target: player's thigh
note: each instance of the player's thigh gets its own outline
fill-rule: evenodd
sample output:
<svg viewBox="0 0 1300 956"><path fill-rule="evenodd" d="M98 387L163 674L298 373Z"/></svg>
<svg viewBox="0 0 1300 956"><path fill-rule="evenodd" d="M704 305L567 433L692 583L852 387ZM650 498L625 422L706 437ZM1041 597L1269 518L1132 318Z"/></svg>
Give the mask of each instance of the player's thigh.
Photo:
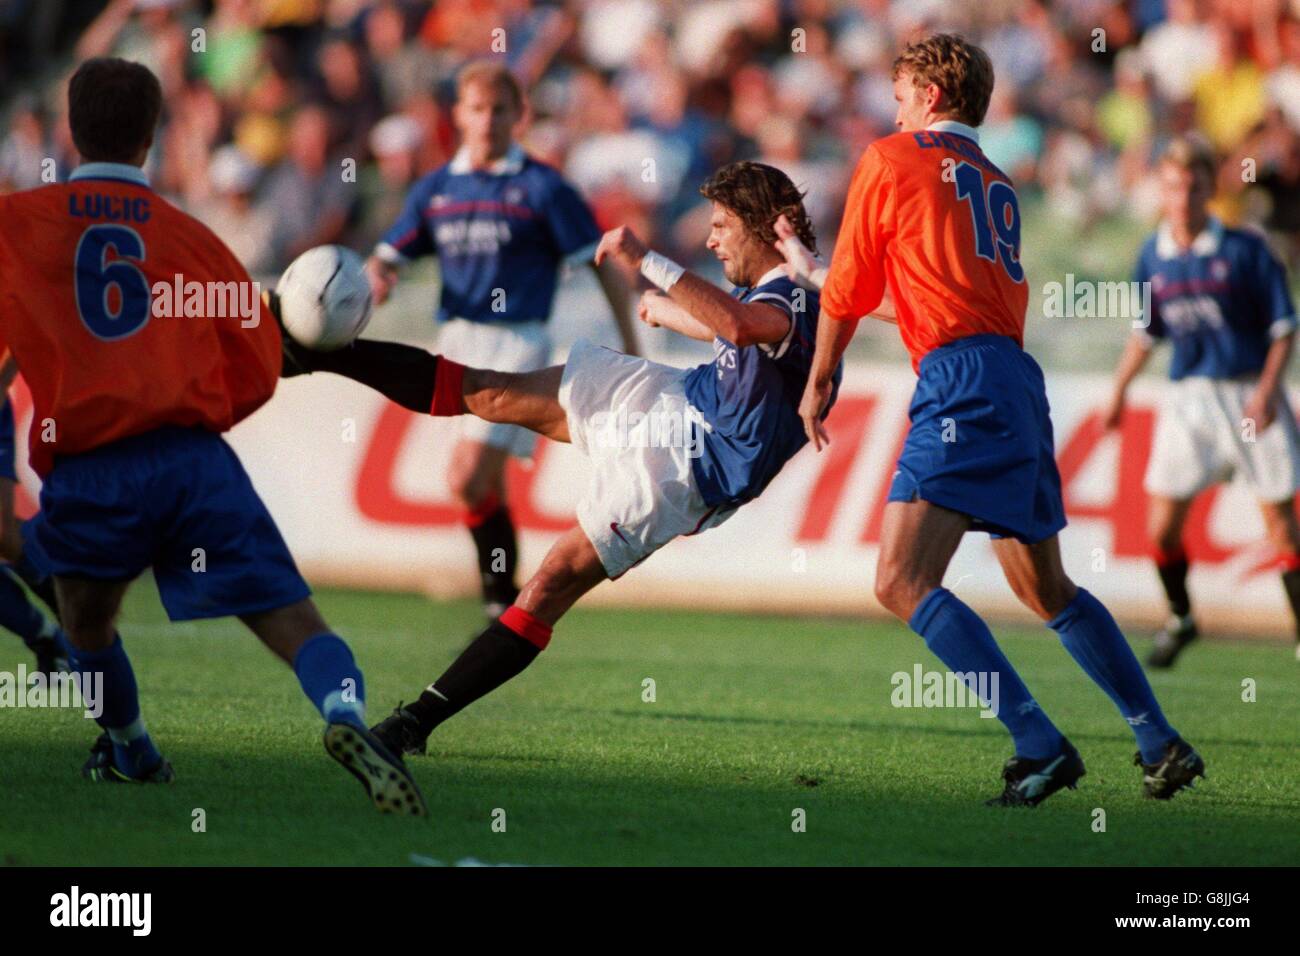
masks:
<svg viewBox="0 0 1300 956"><path fill-rule="evenodd" d="M901 617L910 617L912 610L929 591L941 585L944 573L971 522L968 516L920 499L910 501L894 501L886 504L883 515L881 545L876 574L876 595L887 607Z"/></svg>
<svg viewBox="0 0 1300 956"><path fill-rule="evenodd" d="M1202 491L1229 475L1233 465L1230 455L1225 453L1234 439L1213 383L1202 381L1182 381L1173 385L1161 408L1156 424L1149 458L1143 481L1145 491L1152 497L1191 501Z"/></svg>
<svg viewBox="0 0 1300 956"><path fill-rule="evenodd" d="M994 539L992 543L995 554L1014 593L1031 610L1045 621L1056 617L1074 599L1077 589L1064 570L1057 536L1053 536L1030 545L1012 538Z"/></svg>
<svg viewBox="0 0 1300 956"><path fill-rule="evenodd" d="M466 405L471 413L488 421L514 424L527 428L553 440L569 442L567 415L559 400L559 393L565 366L552 366L534 371L511 372L488 369L466 369L463 388Z"/></svg>
<svg viewBox="0 0 1300 956"><path fill-rule="evenodd" d="M241 615L240 620L273 652L291 665L301 646L315 636L329 632L329 628L312 600L307 598L283 607Z"/></svg>
<svg viewBox="0 0 1300 956"><path fill-rule="evenodd" d="M115 623L124 596L130 585L130 580L100 580L78 577L55 576L54 583L62 626L73 645L83 650L95 651L110 647L115 637Z"/></svg>
<svg viewBox="0 0 1300 956"><path fill-rule="evenodd" d="M566 532L551 548L538 570L525 585L516 601L516 605L552 626L570 609L577 600L608 577L595 548L581 528L575 527Z"/></svg>
<svg viewBox="0 0 1300 956"><path fill-rule="evenodd" d="M1162 550L1176 550L1180 543L1187 518L1194 500L1156 495L1151 495L1148 499L1148 512L1147 517L1148 535L1152 543Z"/></svg>

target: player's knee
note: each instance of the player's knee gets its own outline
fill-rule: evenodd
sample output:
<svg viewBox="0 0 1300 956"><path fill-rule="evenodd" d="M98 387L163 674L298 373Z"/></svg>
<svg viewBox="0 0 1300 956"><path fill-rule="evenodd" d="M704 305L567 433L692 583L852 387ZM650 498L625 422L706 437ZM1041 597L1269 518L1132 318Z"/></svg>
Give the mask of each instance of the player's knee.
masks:
<svg viewBox="0 0 1300 956"><path fill-rule="evenodd" d="M1074 598L1077 588L1067 576L1061 575L1040 578L1031 583L1012 584L1013 590L1021 602L1043 621L1050 621L1062 612Z"/></svg>
<svg viewBox="0 0 1300 956"><path fill-rule="evenodd" d="M477 461L450 470L447 476L449 489L458 502L470 512L476 512L485 506L491 499L499 499L502 494L502 483L499 476L482 467Z"/></svg>
<svg viewBox="0 0 1300 956"><path fill-rule="evenodd" d="M928 586L892 563L883 561L877 568L874 590L876 599L884 608L903 620L909 620L915 608L929 591L933 589L933 585Z"/></svg>
<svg viewBox="0 0 1300 956"><path fill-rule="evenodd" d="M84 609L60 605L60 612L62 629L73 646L84 651L94 651L103 650L111 646L116 636L116 629L111 618L107 619L95 613L89 613Z"/></svg>
<svg viewBox="0 0 1300 956"><path fill-rule="evenodd" d="M1157 517L1150 522L1148 529L1148 535L1152 548L1160 552L1171 554L1177 552L1182 547L1182 528L1179 522L1163 517Z"/></svg>

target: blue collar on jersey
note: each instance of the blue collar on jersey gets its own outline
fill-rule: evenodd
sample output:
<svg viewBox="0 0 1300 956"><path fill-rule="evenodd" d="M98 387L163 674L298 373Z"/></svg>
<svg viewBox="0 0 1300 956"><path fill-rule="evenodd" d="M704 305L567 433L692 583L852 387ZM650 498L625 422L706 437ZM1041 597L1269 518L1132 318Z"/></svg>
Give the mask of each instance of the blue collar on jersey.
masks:
<svg viewBox="0 0 1300 956"><path fill-rule="evenodd" d="M1215 217L1210 216L1206 226L1193 240L1188 250L1183 250L1173 237L1172 230L1168 223L1162 221L1158 228L1156 238L1156 251L1158 258L1165 260L1178 259L1187 252L1202 257L1216 254L1222 241L1224 229L1222 222Z"/></svg>
<svg viewBox="0 0 1300 956"><path fill-rule="evenodd" d="M976 129L968 125L952 120L941 120L928 125L927 130L952 133L963 136L979 144L979 134Z"/></svg>
<svg viewBox="0 0 1300 956"><path fill-rule="evenodd" d="M148 187L149 183L147 176L141 168L130 164L111 162L91 162L81 164L69 175L69 181L85 179L95 179L121 181Z"/></svg>
<svg viewBox="0 0 1300 956"><path fill-rule="evenodd" d="M460 175L476 172L486 173L490 175L503 176L517 175L523 168L527 157L522 147L513 142L504 156L481 169L476 170L472 168L467 148L463 146L459 149L450 162L448 168L450 173Z"/></svg>

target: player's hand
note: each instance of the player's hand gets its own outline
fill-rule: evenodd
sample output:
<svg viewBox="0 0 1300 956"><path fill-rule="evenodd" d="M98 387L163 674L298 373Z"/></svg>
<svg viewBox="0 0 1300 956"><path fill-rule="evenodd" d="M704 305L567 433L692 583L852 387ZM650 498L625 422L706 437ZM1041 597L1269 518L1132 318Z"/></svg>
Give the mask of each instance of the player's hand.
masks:
<svg viewBox="0 0 1300 956"><path fill-rule="evenodd" d="M620 226L607 232L602 236L595 253L594 262L599 266L607 259L611 259L630 273L635 274L639 272L642 259L648 251L647 247L628 226Z"/></svg>
<svg viewBox="0 0 1300 956"><path fill-rule="evenodd" d="M643 323L654 328L660 327L661 323L656 320L655 316L660 302L667 301L667 296L656 290L648 290L642 294L638 302L637 317Z"/></svg>
<svg viewBox="0 0 1300 956"><path fill-rule="evenodd" d="M372 298L375 306L382 305L387 299L398 280L398 272L394 266L373 255L366 260L365 267L366 274L371 286Z"/></svg>
<svg viewBox="0 0 1300 956"><path fill-rule="evenodd" d="M812 278L812 274L818 267L816 259L798 237L793 226L785 214L781 214L773 225L779 240L775 244L775 248L785 259L784 270L790 279L808 288L815 290L819 287Z"/></svg>
<svg viewBox="0 0 1300 956"><path fill-rule="evenodd" d="M1243 411L1243 420L1248 421L1253 421L1256 434L1262 432L1272 424L1276 417L1276 405L1272 391L1266 392L1257 388L1245 405Z"/></svg>
<svg viewBox="0 0 1300 956"><path fill-rule="evenodd" d="M822 420L822 415L830 400L833 384L830 380L820 384L810 377L807 383L799 408L799 414L803 422L807 438L818 452L831 441Z"/></svg>
<svg viewBox="0 0 1300 956"><path fill-rule="evenodd" d="M1125 411L1126 399L1124 394L1116 393L1111 398L1103 412L1102 419L1102 425L1105 431L1114 430L1120 426Z"/></svg>

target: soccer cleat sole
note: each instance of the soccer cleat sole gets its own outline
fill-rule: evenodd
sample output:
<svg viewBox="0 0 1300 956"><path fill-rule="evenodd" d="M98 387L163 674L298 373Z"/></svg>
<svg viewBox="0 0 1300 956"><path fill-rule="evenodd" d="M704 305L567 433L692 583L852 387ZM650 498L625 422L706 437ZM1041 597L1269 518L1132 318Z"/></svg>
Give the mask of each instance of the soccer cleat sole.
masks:
<svg viewBox="0 0 1300 956"><path fill-rule="evenodd" d="M326 727L323 738L325 749L335 760L362 783L375 807L381 812L423 817L427 815L427 807L418 786L404 766L389 754L372 735L348 724L334 723Z"/></svg>

